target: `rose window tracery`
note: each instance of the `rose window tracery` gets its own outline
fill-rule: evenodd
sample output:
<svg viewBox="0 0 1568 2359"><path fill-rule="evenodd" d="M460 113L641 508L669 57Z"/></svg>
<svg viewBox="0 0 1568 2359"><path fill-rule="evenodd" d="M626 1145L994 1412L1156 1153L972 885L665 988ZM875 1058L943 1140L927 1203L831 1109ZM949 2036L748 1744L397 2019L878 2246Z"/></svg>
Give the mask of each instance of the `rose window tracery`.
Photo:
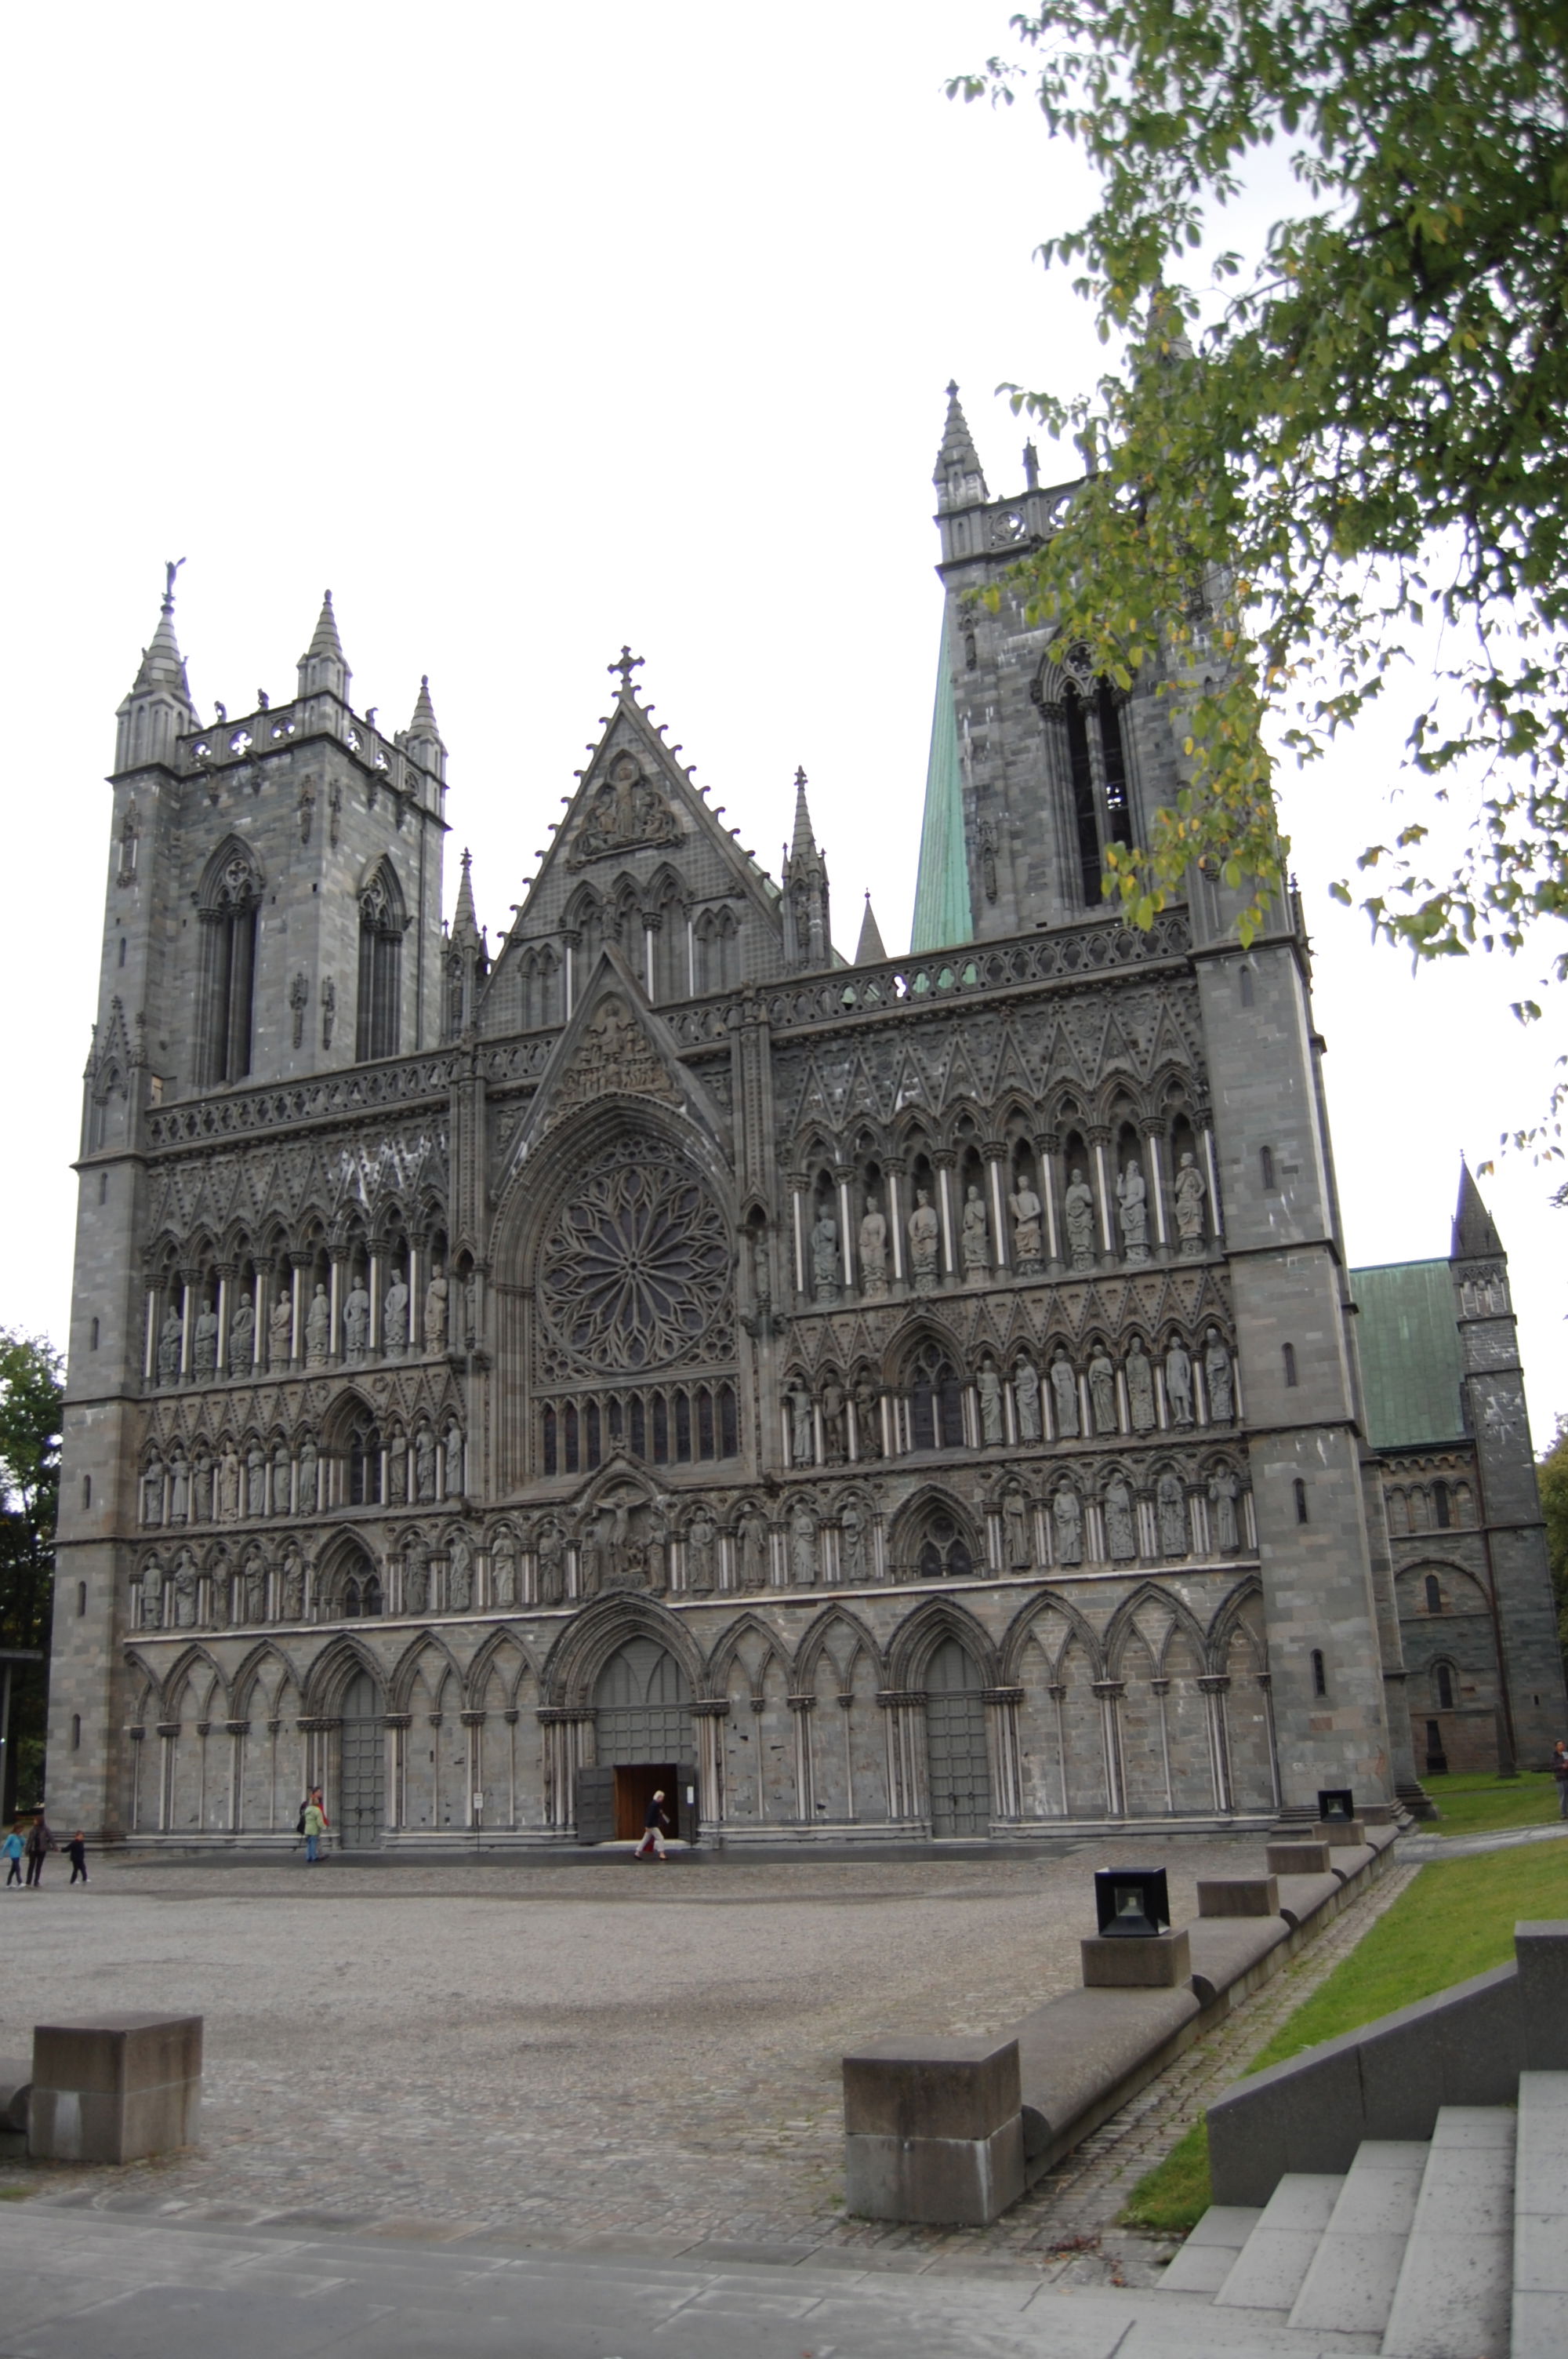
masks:
<svg viewBox="0 0 1568 2359"><path fill-rule="evenodd" d="M546 1363L591 1368L603 1374L631 1375L696 1357L705 1344L712 1351L727 1305L731 1256L727 1228L719 1206L690 1166L643 1139L623 1147L576 1185L555 1216L539 1261L537 1300L546 1339Z"/></svg>

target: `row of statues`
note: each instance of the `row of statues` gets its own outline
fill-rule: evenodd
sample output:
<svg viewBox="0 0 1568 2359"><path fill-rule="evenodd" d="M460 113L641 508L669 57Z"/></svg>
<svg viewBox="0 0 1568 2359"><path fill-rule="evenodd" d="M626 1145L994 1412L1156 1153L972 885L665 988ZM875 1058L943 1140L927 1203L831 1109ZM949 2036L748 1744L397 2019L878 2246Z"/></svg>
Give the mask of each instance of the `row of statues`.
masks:
<svg viewBox="0 0 1568 2359"><path fill-rule="evenodd" d="M314 1434L308 1431L296 1449L280 1438L268 1449L258 1437L250 1437L243 1451L227 1437L214 1451L199 1442L189 1455L178 1442L166 1459L155 1452L143 1466L140 1518L144 1527L255 1520L270 1516L308 1516L325 1511L330 1500L322 1478L322 1453ZM454 1416L441 1433L421 1422L409 1437L395 1426L385 1438L387 1505L425 1505L464 1496L464 1431ZM381 1488L377 1466L373 1489Z"/></svg>
<svg viewBox="0 0 1568 2359"><path fill-rule="evenodd" d="M362 1274L353 1274L342 1304L341 1353L349 1365L363 1363L371 1349L371 1299ZM256 1313L250 1290L243 1290L230 1321L224 1365L230 1375L252 1375L258 1366ZM317 1279L303 1313L302 1362L308 1369L325 1367L331 1359L331 1307L328 1285ZM409 1348L411 1294L403 1276L395 1271L383 1297L379 1350L388 1357L401 1357ZM211 1298L199 1300L191 1333L190 1373L196 1381L214 1379L218 1372L219 1315ZM438 1355L448 1350L450 1282L438 1267L428 1279L424 1293L423 1349ZM268 1314L266 1364L276 1370L288 1367L294 1361L294 1303L291 1287L281 1288ZM184 1316L172 1303L165 1312L157 1341L157 1371L161 1384L178 1381L184 1353ZM477 1281L471 1274L458 1280L462 1318L459 1347L472 1348L477 1339Z"/></svg>
<svg viewBox="0 0 1568 2359"><path fill-rule="evenodd" d="M1027 1168L1020 1169L1006 1201L1011 1220L1011 1266L1023 1275L1041 1272L1045 1262L1044 1209ZM918 1294L934 1292L940 1277L943 1224L926 1187L917 1186L906 1225L909 1280ZM1095 1194L1081 1168L1073 1167L1063 1197L1066 1262L1074 1272L1090 1271L1099 1259ZM959 1214L958 1265L966 1280L979 1281L991 1274L996 1258L991 1217L981 1186L968 1181ZM1191 1151L1183 1151L1172 1188L1179 1250L1187 1258L1202 1254L1206 1243L1207 1186ZM1148 1189L1142 1167L1130 1158L1116 1180L1115 1193L1123 1259L1133 1265L1150 1259ZM810 1231L811 1292L817 1302L837 1302L845 1289L838 1224L830 1199L820 1203ZM875 1195L869 1197L856 1234L860 1291L867 1299L880 1299L888 1292L890 1245L887 1217Z"/></svg>

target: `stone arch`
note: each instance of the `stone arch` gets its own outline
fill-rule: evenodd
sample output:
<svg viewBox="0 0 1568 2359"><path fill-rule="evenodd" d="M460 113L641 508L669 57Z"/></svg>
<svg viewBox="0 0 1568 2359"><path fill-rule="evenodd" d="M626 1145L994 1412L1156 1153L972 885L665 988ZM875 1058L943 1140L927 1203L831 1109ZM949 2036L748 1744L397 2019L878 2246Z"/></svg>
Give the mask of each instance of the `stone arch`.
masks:
<svg viewBox="0 0 1568 2359"><path fill-rule="evenodd" d="M764 1661L770 1658L781 1663L787 1680L793 1680L794 1655L781 1634L754 1611L745 1611L725 1628L708 1657L703 1671L703 1683L699 1692L704 1698L718 1699L725 1695L732 1669L741 1661L746 1641L752 1637L759 1643Z"/></svg>
<svg viewBox="0 0 1568 2359"><path fill-rule="evenodd" d="M888 1535L889 1569L894 1577L930 1578L966 1578L960 1559L968 1555L969 1575L986 1571L985 1541L968 1508L946 1487L930 1484L922 1486L897 1512ZM940 1562L927 1562L933 1551Z"/></svg>
<svg viewBox="0 0 1568 2359"><path fill-rule="evenodd" d="M699 1694L703 1663L683 1619L654 1600L636 1593L616 1593L589 1603L571 1619L546 1658L542 1675L543 1694L549 1704L582 1708L591 1707L596 1681L610 1659L631 1637L651 1636L672 1656L685 1674L689 1693Z"/></svg>
<svg viewBox="0 0 1568 2359"><path fill-rule="evenodd" d="M357 1533L339 1532L330 1538L316 1562L316 1592L319 1612L323 1619L375 1619L388 1612L385 1571L365 1541Z"/></svg>
<svg viewBox="0 0 1568 2359"><path fill-rule="evenodd" d="M1000 1647L1000 1684L1017 1685L1022 1680L1022 1658L1031 1639L1037 1637L1037 1625L1054 1614L1065 1625L1060 1643L1054 1650L1040 1649L1053 1668L1069 1644L1076 1640L1082 1647L1098 1680L1102 1674L1104 1653L1100 1639L1079 1608L1064 1593L1048 1587L1028 1600L1014 1617L1004 1635Z"/></svg>
<svg viewBox="0 0 1568 2359"><path fill-rule="evenodd" d="M811 1687L834 1631L847 1632L852 1642L849 1669L852 1671L856 1656L863 1654L880 1677L882 1667L882 1651L867 1624L841 1603L825 1606L808 1626L796 1649L794 1668L795 1684L803 1692Z"/></svg>
<svg viewBox="0 0 1568 2359"><path fill-rule="evenodd" d="M265 1639L249 1647L232 1676L231 1682L232 1717L243 1720L250 1717L254 1710L256 1692L267 1673L276 1672L278 1690L290 1681L297 1682L293 1668L287 1658L272 1639Z"/></svg>
<svg viewBox="0 0 1568 2359"><path fill-rule="evenodd" d="M1269 1670L1266 1645L1261 1627L1263 1598L1260 1582L1254 1575L1241 1582L1224 1600L1211 1621L1206 1648L1207 1669L1217 1674L1227 1670L1232 1643L1239 1636L1244 1641L1254 1673L1264 1674ZM1248 1618L1251 1608L1260 1627L1254 1629Z"/></svg>
<svg viewBox="0 0 1568 2359"><path fill-rule="evenodd" d="M1000 1685L996 1646L976 1616L953 1600L934 1598L923 1602L896 1627L888 1649L889 1686L896 1690L919 1690L933 1656L946 1639L954 1639L973 1660L984 1688Z"/></svg>
<svg viewBox="0 0 1568 2359"><path fill-rule="evenodd" d="M1153 1671L1158 1675L1173 1630L1182 1629L1201 1657L1206 1646L1204 1628L1184 1600L1172 1588L1147 1580L1140 1582L1117 1608L1104 1632L1101 1650L1108 1678L1120 1678L1122 1653L1137 1627L1136 1617L1141 1608L1152 1605L1169 1618L1157 1658L1151 1650ZM1144 1645L1148 1645L1147 1636L1138 1632Z"/></svg>
<svg viewBox="0 0 1568 2359"><path fill-rule="evenodd" d="M509 1625L490 1630L475 1653L467 1673L465 1701L469 1709L481 1709L486 1690L497 1672L502 1670L510 1702L524 1680L532 1679L537 1688L540 1671L532 1650L520 1632ZM510 1681L504 1680L504 1670L510 1666Z"/></svg>
<svg viewBox="0 0 1568 2359"><path fill-rule="evenodd" d="M362 1670L371 1677L378 1696L385 1697L389 1686L384 1669L370 1648L347 1633L337 1634L306 1670L303 1696L304 1714L309 1718L330 1717L337 1713L348 1687Z"/></svg>

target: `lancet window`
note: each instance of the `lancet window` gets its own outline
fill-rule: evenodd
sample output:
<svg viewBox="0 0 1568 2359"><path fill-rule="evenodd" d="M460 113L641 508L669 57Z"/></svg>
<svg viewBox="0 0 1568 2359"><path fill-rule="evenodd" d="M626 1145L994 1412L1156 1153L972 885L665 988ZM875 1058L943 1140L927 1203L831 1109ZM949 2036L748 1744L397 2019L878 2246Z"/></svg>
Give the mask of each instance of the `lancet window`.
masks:
<svg viewBox="0 0 1568 2359"><path fill-rule="evenodd" d="M654 1464L710 1462L735 1457L740 1450L736 1386L728 1381L716 1384L665 1385L632 1391L586 1395L545 1402L539 1412L540 1465L546 1475L591 1471L618 1450Z"/></svg>
<svg viewBox="0 0 1568 2359"><path fill-rule="evenodd" d="M1069 683L1062 703L1071 808L1082 897L1085 907L1100 906L1104 848L1108 842L1130 843L1132 837L1128 766L1119 701L1109 683L1102 680L1093 686Z"/></svg>
<svg viewBox="0 0 1568 2359"><path fill-rule="evenodd" d="M211 868L199 911L203 935L200 993L200 1068L203 1083L211 1085L243 1080L251 1071L253 1019L257 924L261 893L254 864L242 844L232 843Z"/></svg>
<svg viewBox="0 0 1568 2359"><path fill-rule="evenodd" d="M401 957L404 915L395 880L384 862L360 897L359 962L356 1053L360 1061L395 1055L399 1046Z"/></svg>

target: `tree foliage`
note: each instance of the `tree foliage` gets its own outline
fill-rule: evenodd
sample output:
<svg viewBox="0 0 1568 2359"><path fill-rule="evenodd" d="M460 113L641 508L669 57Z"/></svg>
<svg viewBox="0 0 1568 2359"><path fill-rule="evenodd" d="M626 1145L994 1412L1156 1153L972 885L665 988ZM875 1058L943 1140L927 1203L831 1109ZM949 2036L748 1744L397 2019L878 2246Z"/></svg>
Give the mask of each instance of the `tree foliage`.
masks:
<svg viewBox="0 0 1568 2359"><path fill-rule="evenodd" d="M1376 698L1434 619L1444 627L1409 734L1410 760L1465 826L1443 852L1422 819L1360 853L1365 907L1378 929L1425 959L1545 940L1552 975L1568 972L1568 15L1530 0L1055 0L1012 24L1033 56L955 80L949 92L1007 101L1030 82L1051 130L1076 142L1098 175L1098 203L1083 225L1046 241L1043 259L1071 267L1118 359L1092 397L1074 403L1012 386L1014 407L1076 438L1098 468L1052 540L1018 567L1034 618L1053 620L1119 683L1162 660L1181 697L1188 784L1141 846L1111 849L1107 889L1146 926L1199 858L1253 896L1241 929L1249 938L1284 868L1259 724L1271 710L1291 749L1311 759ZM1267 147L1283 146L1303 201L1249 259L1221 253L1206 291L1184 278Z"/></svg>
<svg viewBox="0 0 1568 2359"><path fill-rule="evenodd" d="M43 1650L43 1663L15 1665L11 1735L17 1790L28 1799L41 1788L53 1575L53 1545L57 1514L63 1393L60 1358L46 1342L0 1331L0 1647Z"/></svg>
<svg viewBox="0 0 1568 2359"><path fill-rule="evenodd" d="M1558 1614L1559 1639L1565 1658L1568 1661L1568 1417L1559 1417L1553 1442L1538 1464L1539 1484L1547 1534L1547 1545Z"/></svg>

